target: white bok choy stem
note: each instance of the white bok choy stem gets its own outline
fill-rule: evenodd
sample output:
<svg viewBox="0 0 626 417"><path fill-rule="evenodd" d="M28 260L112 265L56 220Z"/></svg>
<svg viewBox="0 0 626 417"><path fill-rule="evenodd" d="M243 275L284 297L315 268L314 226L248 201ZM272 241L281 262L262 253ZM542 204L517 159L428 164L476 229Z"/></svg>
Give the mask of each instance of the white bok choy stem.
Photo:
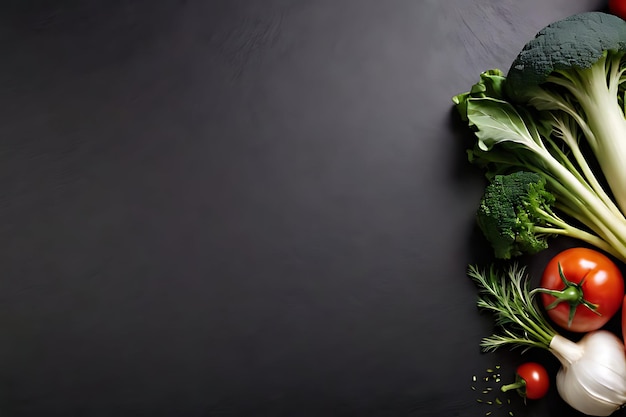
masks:
<svg viewBox="0 0 626 417"><path fill-rule="evenodd" d="M589 416L608 416L626 403L626 354L624 345L618 337L604 329L588 333L577 343L559 335L540 312L531 293L525 268L514 264L505 273L501 273L492 268L482 271L473 265L468 268L468 276L474 280L479 290L478 307L493 313L498 327L498 332L482 340L481 345L484 351L492 351L502 346L519 347L525 349L536 347L549 350L560 361L561 367L555 380L560 397L573 408Z"/></svg>

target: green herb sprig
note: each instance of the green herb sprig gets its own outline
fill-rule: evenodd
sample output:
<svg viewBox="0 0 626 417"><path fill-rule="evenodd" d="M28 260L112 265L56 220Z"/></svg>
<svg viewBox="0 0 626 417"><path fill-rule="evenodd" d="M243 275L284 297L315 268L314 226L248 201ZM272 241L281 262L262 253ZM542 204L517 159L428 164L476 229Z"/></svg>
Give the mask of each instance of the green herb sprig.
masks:
<svg viewBox="0 0 626 417"><path fill-rule="evenodd" d="M513 263L505 273L498 272L493 266L486 270L480 270L471 264L468 268L468 275L478 285L478 307L493 313L498 330L492 335L483 339L480 345L484 351L493 351L503 346L520 347L526 350L532 347L548 349L553 338L557 333L541 313L531 294L526 268Z"/></svg>

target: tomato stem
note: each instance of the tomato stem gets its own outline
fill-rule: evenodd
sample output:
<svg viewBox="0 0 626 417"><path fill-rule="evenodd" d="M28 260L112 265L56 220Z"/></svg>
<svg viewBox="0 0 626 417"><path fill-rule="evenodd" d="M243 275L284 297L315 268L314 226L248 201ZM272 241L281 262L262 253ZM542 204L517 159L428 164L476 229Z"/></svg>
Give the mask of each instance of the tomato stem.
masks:
<svg viewBox="0 0 626 417"><path fill-rule="evenodd" d="M525 397L526 383L526 381L518 376L515 382L513 383L502 386L501 389L502 392L506 392L512 390L517 390L517 391L521 396Z"/></svg>
<svg viewBox="0 0 626 417"><path fill-rule="evenodd" d="M553 290L545 288L537 288L530 293L533 294L538 292L547 294L556 297L554 301L545 307L546 311L552 309L562 302L567 302L570 306L568 321L568 327L571 327L578 305L582 305L599 316L602 314L597 311L598 305L585 300L582 286L586 278L586 274L577 285L566 278L560 263L558 263L558 269L559 275L564 285L563 290Z"/></svg>

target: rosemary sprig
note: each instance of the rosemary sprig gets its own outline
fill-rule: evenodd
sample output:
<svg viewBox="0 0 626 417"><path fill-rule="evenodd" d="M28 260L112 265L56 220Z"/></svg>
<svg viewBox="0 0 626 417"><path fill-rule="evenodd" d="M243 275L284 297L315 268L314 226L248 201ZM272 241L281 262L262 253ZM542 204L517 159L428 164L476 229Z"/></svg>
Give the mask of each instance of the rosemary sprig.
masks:
<svg viewBox="0 0 626 417"><path fill-rule="evenodd" d="M551 341L557 333L542 315L539 310L531 293L527 275L524 267L512 264L506 273L500 273L492 266L487 270L480 270L475 266L470 265L468 269L468 276L474 280L478 287L478 307L493 313L498 330L491 336L483 338L481 345L484 351L492 351L507 345L513 348L521 347L525 350L532 347L548 349Z"/></svg>

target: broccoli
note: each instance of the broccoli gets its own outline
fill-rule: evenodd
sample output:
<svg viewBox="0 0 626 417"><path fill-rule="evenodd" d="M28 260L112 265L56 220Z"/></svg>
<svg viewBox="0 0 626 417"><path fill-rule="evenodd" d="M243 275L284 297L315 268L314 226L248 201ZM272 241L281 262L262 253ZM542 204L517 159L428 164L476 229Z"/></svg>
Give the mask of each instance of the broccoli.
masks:
<svg viewBox="0 0 626 417"><path fill-rule="evenodd" d="M530 242L518 244L519 240L528 240L515 230L516 245L510 249L496 249L503 255L532 252L546 246L546 235L568 235L588 242L626 262L626 126L623 95L626 88L626 56L626 22L614 16L597 12L576 15L549 25L524 47L506 75L498 69L485 71L470 91L452 97L457 109L474 134L475 140L468 151L469 161L485 169L487 179L500 181L508 186L515 184L498 177L518 171L527 171L541 176L540 187L554 198L553 204L545 194L541 198L541 204L525 206L532 213L523 221L533 237L544 243ZM500 231L505 231L509 212L493 212L504 217L497 224ZM499 239L512 239L505 232ZM598 165L604 174L598 172Z"/></svg>
<svg viewBox="0 0 626 417"><path fill-rule="evenodd" d="M555 202L555 196L545 189L546 181L542 175L526 171L519 171L504 175L496 175L485 190L477 214L477 224L493 248L496 258L507 259L524 254L533 254L548 248L548 238L558 235L563 235L579 239L601 248L610 253L614 252L610 246L597 237L578 228L570 225L559 217L552 209Z"/></svg>
<svg viewBox="0 0 626 417"><path fill-rule="evenodd" d="M526 44L512 64L507 75L506 93L513 102L528 104L540 110L552 110L567 113L579 124L589 145L599 162L603 173L613 193L615 200L622 211L626 210L626 125L623 103L623 88L619 87L624 81L624 72L626 68L626 22L616 16L600 12L590 12L575 15L548 25Z"/></svg>
<svg viewBox="0 0 626 417"><path fill-rule="evenodd" d="M521 171L507 175L497 175L486 188L477 213L477 223L488 241L492 244L496 257L506 259L525 253L533 254L547 248L546 236L542 234L534 234L535 228L546 223L544 219L532 212L534 207L539 208L548 207L554 201L554 197L545 191L545 181L539 174Z"/></svg>
<svg viewBox="0 0 626 417"><path fill-rule="evenodd" d="M508 83L506 90L509 97L518 102L525 102L532 98L532 89L550 81L550 77L568 79L573 83L579 83L583 80L598 75L588 71L595 66L611 65L615 59L618 65L626 48L626 22L618 17L600 12L590 12L574 15L550 24L536 34L534 38L527 43L512 64L507 75ZM586 88L581 83L578 88Z"/></svg>

